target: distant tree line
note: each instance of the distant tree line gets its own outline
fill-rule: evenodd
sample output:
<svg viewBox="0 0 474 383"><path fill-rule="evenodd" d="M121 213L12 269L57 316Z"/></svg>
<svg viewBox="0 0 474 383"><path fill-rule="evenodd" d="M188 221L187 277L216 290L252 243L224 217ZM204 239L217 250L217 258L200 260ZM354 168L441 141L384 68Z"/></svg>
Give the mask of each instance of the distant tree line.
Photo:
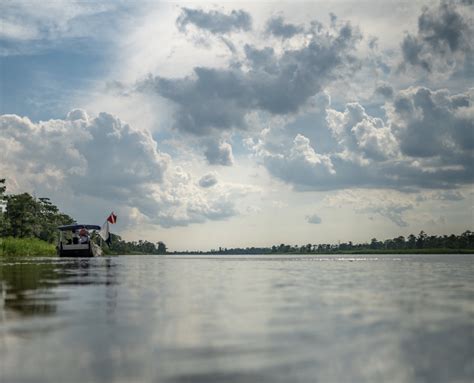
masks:
<svg viewBox="0 0 474 383"><path fill-rule="evenodd" d="M59 208L52 203L49 198L36 198L27 193L15 194L6 195L5 179L0 179L0 237L29 238L37 238L53 244L58 240L58 232L57 227L62 225L73 224L75 221L72 217L59 211ZM122 240L120 236L111 233L111 242L108 248L104 249L106 253L113 254L165 254L167 250L165 245L162 241L155 243L141 240L129 242Z"/></svg>
<svg viewBox="0 0 474 383"><path fill-rule="evenodd" d="M474 234L470 229L459 235L454 234L438 236L435 235L431 236L422 231L416 236L411 234L407 237L401 236L391 239L380 241L374 238L368 243L353 244L351 241L337 244L304 244L300 246L296 245L281 244L270 247L223 248L215 249L208 251L197 251L179 252L179 254L225 254L229 255L248 254L320 254L343 253L384 252L421 252L441 250L449 252L467 250L474 250Z"/></svg>
<svg viewBox="0 0 474 383"><path fill-rule="evenodd" d="M468 230L460 235L454 235L456 234L437 236L436 235L428 236L423 230L416 236L411 234L406 238L403 236L399 236L392 239L388 239L380 241L375 238L371 239L370 243L363 243L355 244L350 241L336 244L308 244L300 246L293 246L282 244L273 246L269 249L269 253L328 253L374 251L410 250L433 249L474 249L474 233Z"/></svg>

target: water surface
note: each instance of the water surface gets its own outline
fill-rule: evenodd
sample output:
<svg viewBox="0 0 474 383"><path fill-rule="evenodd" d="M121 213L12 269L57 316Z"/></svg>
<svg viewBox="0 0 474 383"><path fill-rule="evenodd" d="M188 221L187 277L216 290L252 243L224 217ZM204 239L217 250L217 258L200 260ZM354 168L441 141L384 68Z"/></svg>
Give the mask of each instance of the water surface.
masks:
<svg viewBox="0 0 474 383"><path fill-rule="evenodd" d="M210 257L158 256L128 256L88 259L18 258L0 260L0 383L30 382L34 383L101 382L290 382L427 382L473 382L474 371L474 257L466 255L383 255L379 256L214 256Z"/></svg>

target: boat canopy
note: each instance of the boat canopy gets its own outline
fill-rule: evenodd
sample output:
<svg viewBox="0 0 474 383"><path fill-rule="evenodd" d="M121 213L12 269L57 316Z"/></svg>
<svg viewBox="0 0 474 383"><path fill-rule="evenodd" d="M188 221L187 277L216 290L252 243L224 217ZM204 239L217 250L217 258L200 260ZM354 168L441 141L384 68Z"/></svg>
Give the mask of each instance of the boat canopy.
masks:
<svg viewBox="0 0 474 383"><path fill-rule="evenodd" d="M83 228L90 230L99 230L102 228L101 227L97 225L85 224L74 224L70 225L59 226L58 229L58 230L63 231L70 231L79 230Z"/></svg>

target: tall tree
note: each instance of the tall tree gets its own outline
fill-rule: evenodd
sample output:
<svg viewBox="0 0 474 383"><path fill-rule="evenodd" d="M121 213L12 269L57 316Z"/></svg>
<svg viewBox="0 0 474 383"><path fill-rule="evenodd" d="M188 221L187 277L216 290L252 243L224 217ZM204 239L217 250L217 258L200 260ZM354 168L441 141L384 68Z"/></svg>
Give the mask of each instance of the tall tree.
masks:
<svg viewBox="0 0 474 383"><path fill-rule="evenodd" d="M157 244L157 253L160 254L166 254L167 248L165 244L163 243L165 242L159 241Z"/></svg>
<svg viewBox="0 0 474 383"><path fill-rule="evenodd" d="M52 203L49 198L43 198L39 198L37 202L38 206L38 215L40 222L37 222L37 225L35 235L41 239L50 242L54 242L57 238L57 227L63 225L67 224L71 224L75 221L69 216L60 212L57 206Z"/></svg>
<svg viewBox="0 0 474 383"><path fill-rule="evenodd" d="M28 192L16 195L10 195L5 198L7 202L6 207L5 217L8 221L8 226L7 235L10 235L14 237L30 237L34 236L36 227L39 221L38 212L38 205L33 197Z"/></svg>
<svg viewBox="0 0 474 383"><path fill-rule="evenodd" d="M36 237L49 242L52 242L57 239L57 227L61 225L73 223L74 221L71 217L60 212L58 208L47 198L42 198L36 199L27 193L6 196L6 210L4 216L5 221L4 228L2 235L17 237Z"/></svg>
<svg viewBox="0 0 474 383"><path fill-rule="evenodd" d="M0 236L4 235L6 231L6 222L7 222L4 216L4 210L5 206L4 205L4 200L5 198L4 194L6 190L5 181L5 179L0 179Z"/></svg>

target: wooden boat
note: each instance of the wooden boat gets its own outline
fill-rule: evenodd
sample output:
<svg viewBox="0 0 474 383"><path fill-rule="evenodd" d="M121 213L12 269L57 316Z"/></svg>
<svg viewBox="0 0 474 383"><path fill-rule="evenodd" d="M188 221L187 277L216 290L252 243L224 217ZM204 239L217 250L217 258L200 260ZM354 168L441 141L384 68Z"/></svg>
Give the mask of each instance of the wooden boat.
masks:
<svg viewBox="0 0 474 383"><path fill-rule="evenodd" d="M81 224L74 224L72 225L67 225L58 227L59 233L59 240L57 248L58 257L93 257L102 255L102 239L99 233L101 227L97 225Z"/></svg>

